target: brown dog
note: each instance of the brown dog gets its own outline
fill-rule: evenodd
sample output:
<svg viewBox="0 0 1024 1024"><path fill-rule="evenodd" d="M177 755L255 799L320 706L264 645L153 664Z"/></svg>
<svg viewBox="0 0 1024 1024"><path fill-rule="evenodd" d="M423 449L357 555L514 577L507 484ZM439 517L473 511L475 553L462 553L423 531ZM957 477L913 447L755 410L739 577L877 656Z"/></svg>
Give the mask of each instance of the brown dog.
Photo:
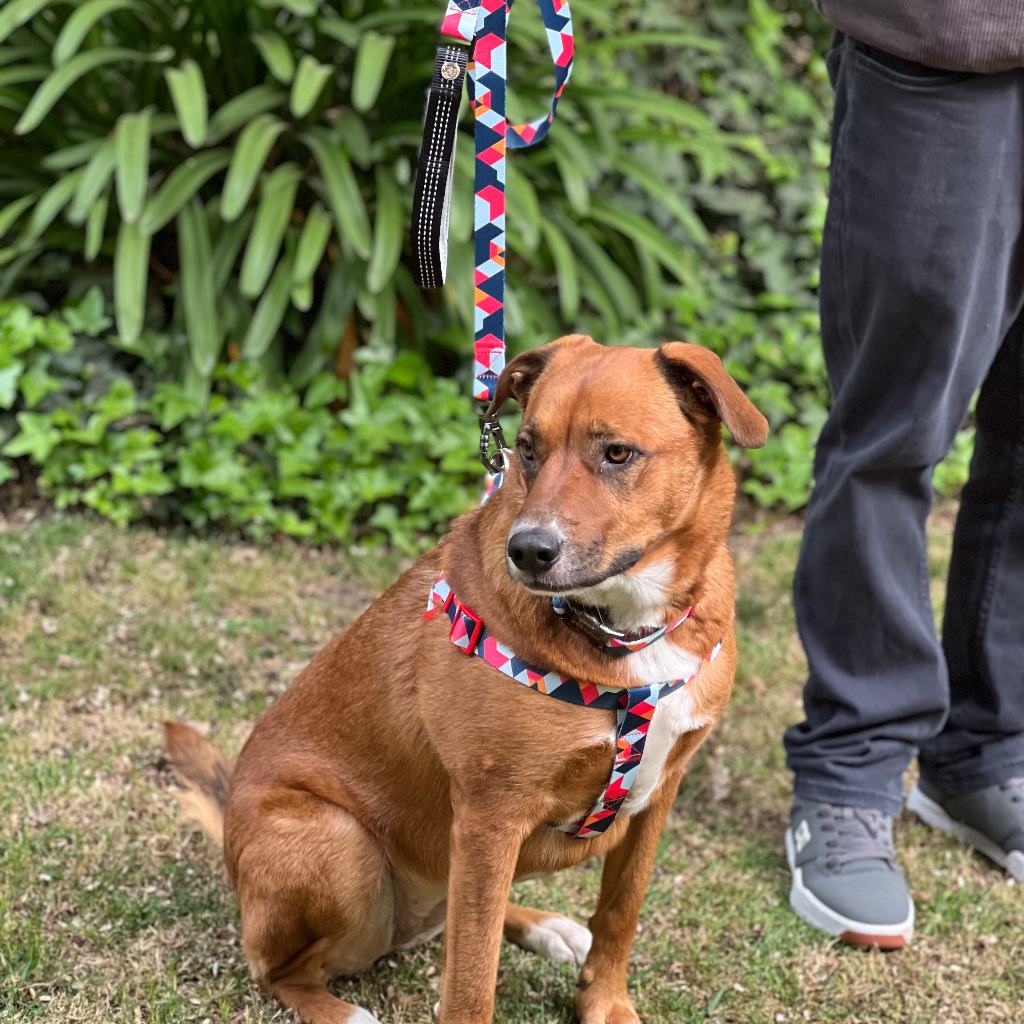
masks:
<svg viewBox="0 0 1024 1024"><path fill-rule="evenodd" d="M485 506L466 515L353 625L327 645L257 724L232 773L221 755L189 728L167 724L167 749L179 777L194 795L211 835L223 838L226 865L241 905L244 951L255 979L304 1019L319 1024L374 1021L368 1012L329 995L324 977L361 970L383 955L446 930L440 1022L482 1024L491 1020L501 937L556 959L582 963L576 1002L583 1024L628 1024L639 1021L627 993L627 964L656 844L687 762L728 703L735 667L733 569L726 542L736 484L721 442L721 421L745 447L763 445L768 426L712 352L673 342L655 350L600 346L573 335L516 357L501 374L492 411L514 396L524 413L505 482ZM495 638L529 663L599 686L627 689L701 673L659 703L633 785L608 831L590 838L571 838L552 825L580 819L607 785L615 751L615 711L564 703L531 690L450 642L448 617L424 618L428 595L442 571L454 594L483 620ZM589 927L507 902L514 878L561 869L606 854L600 899ZM553 611L551 594L561 594L621 632L650 630L692 614L656 643L617 658Z"/></svg>

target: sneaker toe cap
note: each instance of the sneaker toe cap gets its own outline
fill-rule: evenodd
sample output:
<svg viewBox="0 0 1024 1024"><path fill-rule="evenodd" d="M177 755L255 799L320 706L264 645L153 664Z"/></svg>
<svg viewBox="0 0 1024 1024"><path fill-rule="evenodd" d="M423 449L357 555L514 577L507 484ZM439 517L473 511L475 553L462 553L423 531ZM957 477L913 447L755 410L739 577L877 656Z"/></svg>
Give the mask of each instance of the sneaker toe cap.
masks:
<svg viewBox="0 0 1024 1024"><path fill-rule="evenodd" d="M876 871L844 872L835 873L818 871L813 865L803 870L803 883L816 898L837 914L861 925L876 926L894 926L906 922L912 911L911 901L901 872L884 867Z"/></svg>

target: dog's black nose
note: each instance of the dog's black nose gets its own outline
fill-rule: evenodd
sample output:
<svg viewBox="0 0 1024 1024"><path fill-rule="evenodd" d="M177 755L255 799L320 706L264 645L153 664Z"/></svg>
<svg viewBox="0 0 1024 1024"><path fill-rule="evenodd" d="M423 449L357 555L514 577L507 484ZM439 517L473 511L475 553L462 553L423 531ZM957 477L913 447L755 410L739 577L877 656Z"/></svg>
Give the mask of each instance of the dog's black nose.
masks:
<svg viewBox="0 0 1024 1024"><path fill-rule="evenodd" d="M513 563L520 571L536 576L544 573L552 567L559 557L561 548L561 541L552 530L540 527L529 527L518 531L509 538L507 552Z"/></svg>

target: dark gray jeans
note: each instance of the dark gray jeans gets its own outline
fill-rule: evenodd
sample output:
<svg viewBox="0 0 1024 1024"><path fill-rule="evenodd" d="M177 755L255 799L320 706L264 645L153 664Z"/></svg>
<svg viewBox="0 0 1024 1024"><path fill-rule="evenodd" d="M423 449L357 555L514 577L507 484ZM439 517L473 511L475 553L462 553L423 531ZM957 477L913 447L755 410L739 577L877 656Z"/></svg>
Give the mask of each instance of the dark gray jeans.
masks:
<svg viewBox="0 0 1024 1024"><path fill-rule="evenodd" d="M798 797L899 812L902 800L902 773L917 752L922 772L943 791L964 792L1024 774L1024 315L1024 69L984 76L941 72L893 59L845 39L828 56L836 95L830 196L823 245L820 295L823 346L833 394L833 408L818 445L812 495L795 583L795 611L810 670L804 694L806 721L789 729L784 739ZM934 629L925 531L933 467L947 454L978 387L976 447L956 526L941 645Z"/></svg>

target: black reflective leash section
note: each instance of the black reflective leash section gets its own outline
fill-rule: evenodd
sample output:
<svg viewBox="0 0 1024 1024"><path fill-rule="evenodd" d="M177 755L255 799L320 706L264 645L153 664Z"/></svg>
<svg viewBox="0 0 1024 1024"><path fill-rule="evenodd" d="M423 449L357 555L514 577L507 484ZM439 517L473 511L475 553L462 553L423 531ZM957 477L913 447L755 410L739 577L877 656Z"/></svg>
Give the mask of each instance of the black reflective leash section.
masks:
<svg viewBox="0 0 1024 1024"><path fill-rule="evenodd" d="M457 131L457 120L467 63L467 51L463 47L443 46L438 48L431 86L429 90L425 117L423 143L418 165L414 197L411 231L414 276L418 286L434 288L443 286L447 261L447 239Z"/></svg>

